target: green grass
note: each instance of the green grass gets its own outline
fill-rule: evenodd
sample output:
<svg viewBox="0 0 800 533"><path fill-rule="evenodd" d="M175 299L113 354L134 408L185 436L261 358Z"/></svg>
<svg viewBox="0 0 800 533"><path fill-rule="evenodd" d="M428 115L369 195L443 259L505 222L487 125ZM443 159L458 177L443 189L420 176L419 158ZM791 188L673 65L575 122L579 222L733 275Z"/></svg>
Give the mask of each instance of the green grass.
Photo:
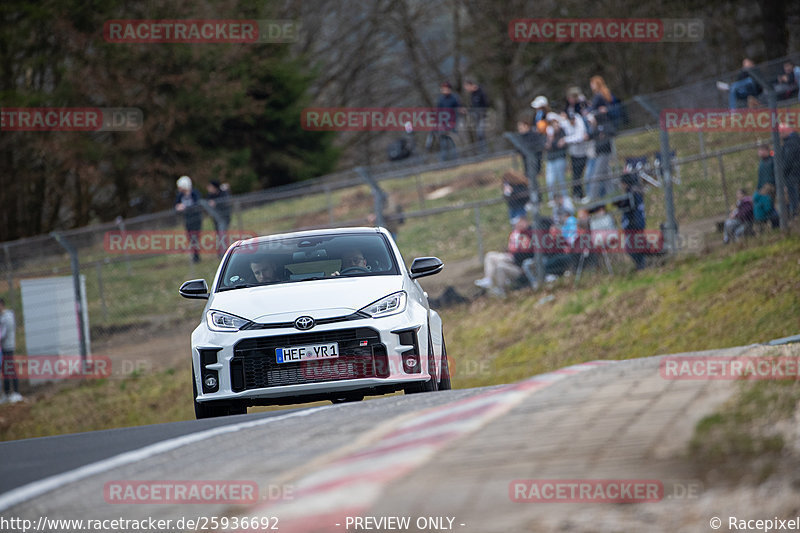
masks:
<svg viewBox="0 0 800 533"><path fill-rule="evenodd" d="M581 362L597 359L620 359L749 344L798 333L800 311L800 239L790 238L745 249L724 248L703 257L692 257L667 266L621 277L612 277L596 274L582 282L583 288L576 290L564 285L552 289L555 300L539 305L542 294L521 290L502 301L485 298L443 313L449 351L456 360L456 366L475 368L490 366L490 371L454 375L458 386L479 386L519 380L530 375Z"/></svg>
<svg viewBox="0 0 800 533"><path fill-rule="evenodd" d="M577 289L558 284L547 292L556 299L538 306L542 294L523 289L502 300L481 297L469 304L442 310L454 388L461 388L508 383L575 363L599 359L621 359L749 344L798 333L800 310L800 239L793 237L751 242L748 248L737 247L721 248L702 257L693 257L639 273L613 277L598 273L588 274ZM33 403L0 406L0 440L188 419L193 418L189 370L183 368L127 378L57 385Z"/></svg>
<svg viewBox="0 0 800 533"><path fill-rule="evenodd" d="M778 428L780 424L794 426L792 421L800 396L800 383L794 380L742 382L738 392L716 412L701 419L696 425L694 434L689 444L689 454L699 474L707 478L712 474L736 481L748 478L759 484L779 469L786 443L784 434Z"/></svg>

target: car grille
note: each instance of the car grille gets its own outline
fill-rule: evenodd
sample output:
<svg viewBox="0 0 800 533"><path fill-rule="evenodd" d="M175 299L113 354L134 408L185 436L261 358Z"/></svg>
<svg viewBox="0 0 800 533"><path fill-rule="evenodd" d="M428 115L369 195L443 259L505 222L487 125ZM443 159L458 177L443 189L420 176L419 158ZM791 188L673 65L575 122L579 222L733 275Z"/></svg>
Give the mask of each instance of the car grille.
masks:
<svg viewBox="0 0 800 533"><path fill-rule="evenodd" d="M355 328L342 330L263 337L240 340L234 347L234 355L230 364L232 390L236 392L277 386L374 377L388 377L388 360L385 345L381 344L379 332L371 328ZM339 358L289 363L277 363L275 349L301 345L339 342Z"/></svg>

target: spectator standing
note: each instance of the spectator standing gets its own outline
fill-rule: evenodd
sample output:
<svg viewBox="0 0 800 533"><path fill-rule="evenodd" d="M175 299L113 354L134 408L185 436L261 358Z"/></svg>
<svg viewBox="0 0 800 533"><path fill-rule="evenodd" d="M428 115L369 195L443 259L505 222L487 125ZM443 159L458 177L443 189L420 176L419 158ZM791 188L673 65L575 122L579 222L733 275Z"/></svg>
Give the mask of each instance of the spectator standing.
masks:
<svg viewBox="0 0 800 533"><path fill-rule="evenodd" d="M754 208L752 198L748 196L746 190L743 188L737 190L737 203L732 209L728 219L725 221L723 231L723 243L728 244L731 240L738 241L752 225L754 217Z"/></svg>
<svg viewBox="0 0 800 533"><path fill-rule="evenodd" d="M439 132L439 137L440 159L443 161L453 159L456 155L455 142L452 136L455 132L457 122L458 112L461 107L461 103L458 97L452 90L452 86L447 80L440 85L440 95L437 104L437 109L442 110L452 110L451 116L452 120Z"/></svg>
<svg viewBox="0 0 800 533"><path fill-rule="evenodd" d="M478 143L480 152L486 152L488 149L486 142L485 133L487 114L487 110L489 107L489 101L483 89L472 79L467 79L464 86L470 95L470 105L469 112L471 120L475 128L476 140Z"/></svg>
<svg viewBox="0 0 800 533"><path fill-rule="evenodd" d="M218 237L218 254L221 258L228 246L226 231L230 228L231 212L231 201L228 183L221 183L217 180L211 180L207 186L207 193L208 205L217 215L213 217L213 221Z"/></svg>
<svg viewBox="0 0 800 533"><path fill-rule="evenodd" d="M538 179L541 169L543 152L546 140L546 135L533 128L533 117L528 113L520 114L517 123L517 130L523 144L534 154L531 158L525 157L524 163L526 176L533 187L537 197L541 198L541 194Z"/></svg>
<svg viewBox="0 0 800 533"><path fill-rule="evenodd" d="M513 170L508 170L503 175L503 180L502 184L503 190L503 195L508 207L509 220L512 226L515 226L519 218L526 215L526 211L525 207L530 197L528 182L527 178L523 175Z"/></svg>
<svg viewBox="0 0 800 533"><path fill-rule="evenodd" d="M758 170L758 177L756 190L760 190L764 185L768 183L775 187L774 161L769 144L762 144L758 146L759 163Z"/></svg>
<svg viewBox="0 0 800 533"><path fill-rule="evenodd" d="M589 118L592 128L592 139L594 143L594 160L591 165L591 172L587 172L586 180L588 192L588 197L584 198L584 203L604 197L613 188L610 182L610 161L613 150L612 142L616 132L612 122L609 117L607 108L601 105ZM586 153L591 154L591 146Z"/></svg>
<svg viewBox="0 0 800 533"><path fill-rule="evenodd" d="M547 124L547 116L550 112L549 101L545 96L539 95L531 102L531 106L534 110L534 115L532 123L533 128L540 133L544 134L546 132Z"/></svg>
<svg viewBox="0 0 800 533"><path fill-rule="evenodd" d="M561 118L558 114L550 112L547 116L547 139L545 144L547 164L546 169L545 178L551 205L554 205L554 195L558 192L565 196L568 195L565 176L566 170L566 156L567 150L566 135L561 123Z"/></svg>
<svg viewBox="0 0 800 533"><path fill-rule="evenodd" d="M638 233L644 230L646 225L644 194L638 182L638 177L634 174L627 173L623 175L621 179L623 190L629 197L617 205L622 208L621 227L626 234L634 233ZM628 243L636 243L637 239L626 239L626 250L633 261L637 270L645 269L645 254L640 250L628 247Z"/></svg>
<svg viewBox="0 0 800 533"><path fill-rule="evenodd" d="M800 207L800 137L797 132L786 125L781 125L779 130L783 145L781 151L783 162L786 194L789 205L789 213L790 217L796 216Z"/></svg>
<svg viewBox="0 0 800 533"><path fill-rule="evenodd" d="M564 111L567 115L571 112L578 116L582 115L589 110L585 95L581 91L580 87L574 86L568 89L566 93L566 101Z"/></svg>
<svg viewBox="0 0 800 533"><path fill-rule="evenodd" d="M770 222L773 228L779 227L779 216L774 207L774 202L775 188L773 184L765 183L753 196L753 203L754 221L763 223Z"/></svg>
<svg viewBox="0 0 800 533"><path fill-rule="evenodd" d="M198 191L193 188L192 180L187 176L183 176L177 180L177 185L178 191L174 202L175 210L184 215L184 222L190 244L190 252L192 256L192 260L196 263L200 261L199 250L199 234L202 224L202 213L200 203L200 195Z"/></svg>
<svg viewBox="0 0 800 533"><path fill-rule="evenodd" d="M15 340L16 326L14 312L10 309L6 308L5 300L0 297L0 362L3 375L3 385L4 397L2 402L16 403L24 399L19 392L19 385L14 362Z"/></svg>
<svg viewBox="0 0 800 533"><path fill-rule="evenodd" d="M570 158L572 177L572 193L575 198L579 199L584 196L583 189L583 175L587 160L590 146L588 133L582 116L571 110L566 112L566 120L564 126L566 136L567 150Z"/></svg>

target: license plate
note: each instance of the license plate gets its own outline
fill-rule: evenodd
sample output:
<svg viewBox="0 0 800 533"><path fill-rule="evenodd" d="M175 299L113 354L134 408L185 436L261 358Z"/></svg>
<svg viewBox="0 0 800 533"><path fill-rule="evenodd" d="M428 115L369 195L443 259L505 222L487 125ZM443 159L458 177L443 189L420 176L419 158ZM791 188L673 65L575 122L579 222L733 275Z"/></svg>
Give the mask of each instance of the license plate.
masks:
<svg viewBox="0 0 800 533"><path fill-rule="evenodd" d="M338 343L334 342L333 343L306 345L281 348L276 348L276 353L277 363L286 363L313 360L322 359L331 359L339 357Z"/></svg>

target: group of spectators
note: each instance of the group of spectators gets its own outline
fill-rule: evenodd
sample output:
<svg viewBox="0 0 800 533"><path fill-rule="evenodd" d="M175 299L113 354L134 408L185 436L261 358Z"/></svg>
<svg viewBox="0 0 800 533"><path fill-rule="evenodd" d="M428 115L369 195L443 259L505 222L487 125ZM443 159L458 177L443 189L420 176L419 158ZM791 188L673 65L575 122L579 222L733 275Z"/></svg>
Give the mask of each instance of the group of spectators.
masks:
<svg viewBox="0 0 800 533"><path fill-rule="evenodd" d="M800 95L799 87L800 77L800 66L795 66L791 60L785 61L782 65L782 70L774 80L767 81L762 76L752 59L746 57L742 62L742 68L737 75L734 81L730 83L720 81L716 83L719 90L728 91L729 109L734 110L742 106L750 107L759 105L758 98L765 92L759 78L771 84L778 100L785 100L796 98Z"/></svg>
<svg viewBox="0 0 800 533"><path fill-rule="evenodd" d="M210 214L216 231L220 235L219 243L225 243L225 233L229 227L231 215L230 192L228 184L224 184L212 179L207 186L207 198L203 200L198 190L194 188L192 180L189 176L182 176L176 181L177 191L174 203L175 210L183 215L184 223L189 239L191 256L194 263L200 262L200 253L199 234L201 230L204 209ZM221 245L217 253L221 257L225 250Z"/></svg>
<svg viewBox="0 0 800 533"><path fill-rule="evenodd" d="M532 111L521 112L517 122L518 144L524 156L525 174L511 170L503 174L503 192L512 229L506 252L490 252L484 259L484 277L474 283L495 295L501 296L508 287L527 282L536 288L542 276L547 283L576 270L583 255L583 263L596 263L603 246L586 249L584 235L622 230L622 234L642 231L645 227L644 194L637 174L624 174L619 181L611 174L610 161L613 150L613 139L623 119L621 103L613 94L601 76L593 76L590 81L592 97L587 99L579 87L569 87L560 111L553 111L547 96L537 95L530 104ZM533 200L547 200L552 216L535 215L529 218ZM612 192L621 211L621 223L619 228L606 205ZM645 254L642 250L626 249L638 270L645 267ZM545 172L545 189L540 188L539 179L543 165ZM538 266L535 259L537 250L543 254ZM558 243L554 246L542 246L542 242ZM571 180L567 180L568 158Z"/></svg>
<svg viewBox="0 0 800 533"><path fill-rule="evenodd" d="M758 146L759 161L755 193L749 197L747 188L737 189L737 200L723 226L723 243L739 241L743 236L753 231L754 224L769 225L774 228L779 227L779 217L776 207L776 187L774 154L769 143L763 143ZM789 219L796 217L800 211L800 135L790 127L781 124L779 131L782 140L781 153L784 169L784 195L786 212Z"/></svg>
<svg viewBox="0 0 800 533"><path fill-rule="evenodd" d="M610 160L613 150L613 139L623 118L622 105L609 89L602 76L593 76L590 81L593 98L587 99L579 87L570 87L567 91L560 113L553 110L547 97L539 95L531 103L532 111L520 113L517 120L517 131L520 139L530 155L525 161L526 172L538 198L547 198L552 207L556 193L573 198L585 204L603 197L614 189L610 173ZM546 191L540 189L538 178L544 162ZM571 184L567 182L567 158L570 164Z"/></svg>

